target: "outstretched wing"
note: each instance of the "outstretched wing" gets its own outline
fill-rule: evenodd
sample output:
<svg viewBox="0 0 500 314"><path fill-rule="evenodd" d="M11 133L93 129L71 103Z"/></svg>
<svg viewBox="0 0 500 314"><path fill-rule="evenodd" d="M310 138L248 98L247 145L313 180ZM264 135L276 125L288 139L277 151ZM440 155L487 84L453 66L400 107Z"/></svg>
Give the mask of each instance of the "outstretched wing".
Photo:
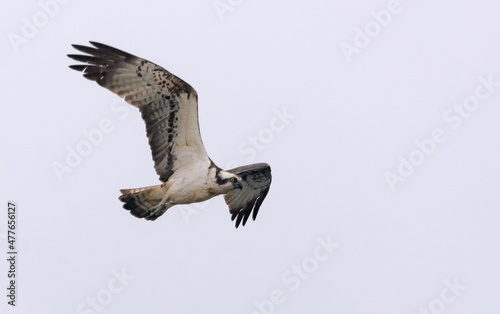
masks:
<svg viewBox="0 0 500 314"><path fill-rule="evenodd" d="M174 171L193 162L210 162L202 142L199 129L197 95L196 91L187 83L154 63L109 46L94 42L90 42L94 47L76 45L72 47L88 55L67 55L71 58L87 64L81 65L72 65L70 68L83 72L83 76L90 80L95 81L101 86L124 98L127 103L139 108L146 125L146 130L157 174L163 182L167 181Z"/></svg>
<svg viewBox="0 0 500 314"><path fill-rule="evenodd" d="M224 198L229 208L232 215L232 220L236 219L236 229L240 224L242 222L243 227L253 210L252 218L255 220L257 216L259 209L267 194L270 188L271 180L271 169L269 165L265 163L258 163L228 170L226 171L237 175L242 178L241 182L243 186L241 190L237 189L231 191L224 195Z"/></svg>

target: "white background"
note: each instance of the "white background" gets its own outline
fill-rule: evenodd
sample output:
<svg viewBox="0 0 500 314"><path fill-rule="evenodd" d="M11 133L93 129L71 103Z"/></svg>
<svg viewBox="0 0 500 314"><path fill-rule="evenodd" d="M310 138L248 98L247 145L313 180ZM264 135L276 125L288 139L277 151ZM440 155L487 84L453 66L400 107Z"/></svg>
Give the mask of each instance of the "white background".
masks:
<svg viewBox="0 0 500 314"><path fill-rule="evenodd" d="M0 308L3 313L418 313L428 308L429 313L498 313L500 284L499 208L500 96L498 85L458 126L443 117L466 99L472 100L482 78L500 81L500 7L499 1L401 0L385 26L377 26L373 12L387 10L390 1L233 1L229 12L218 13L212 0L178 1L66 1L48 16L36 0L3 2L0 9L2 111L0 129L2 140L1 169L1 213ZM273 183L257 219L236 230L221 196L197 206L175 206L154 223L137 219L121 208L119 189L158 184L140 114L132 106L127 113L111 109L119 98L67 67L76 63L65 56L75 51L70 44L87 44L89 40L101 42L153 61L187 81L198 91L201 134L209 155L221 167L267 161L273 169ZM8 199L18 202L18 298L16 308L7 305L6 216ZM103 118L111 121L113 132L103 135L102 142L59 180L53 168L54 163L66 164L67 147L74 149L86 139L82 131L96 129ZM383 174L399 175L400 160L411 156L425 159L391 188ZM434 129L441 129L447 139L424 156L415 142L431 138ZM340 45L355 45L357 30L371 29L369 42L347 58ZM269 132L276 110L293 115L281 129ZM323 261L317 259L318 238L340 244L331 254L321 250ZM248 137L261 135L265 142L253 157ZM24 24L39 17L37 30L23 35ZM131 278L123 284L116 280L115 273L124 271ZM303 279L292 273L294 266L309 269ZM277 304L269 305L272 292L282 294ZM93 309L88 302L95 297L99 307ZM285 274L294 278L295 285L281 277ZM455 281L460 287L455 293L449 288ZM11 40L26 37L21 44Z"/></svg>

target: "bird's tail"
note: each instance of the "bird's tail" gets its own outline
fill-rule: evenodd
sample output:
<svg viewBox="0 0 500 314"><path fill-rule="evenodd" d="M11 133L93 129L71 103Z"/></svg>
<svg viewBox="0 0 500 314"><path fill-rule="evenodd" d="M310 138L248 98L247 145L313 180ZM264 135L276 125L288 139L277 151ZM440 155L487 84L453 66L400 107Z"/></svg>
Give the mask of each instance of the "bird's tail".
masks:
<svg viewBox="0 0 500 314"><path fill-rule="evenodd" d="M131 189L123 189L119 191L123 194L119 198L120 201L124 202L123 208L129 210L132 215L139 218L144 218L147 220L154 220L164 214L171 205L162 203L162 199L167 190L161 185L156 185L154 186Z"/></svg>

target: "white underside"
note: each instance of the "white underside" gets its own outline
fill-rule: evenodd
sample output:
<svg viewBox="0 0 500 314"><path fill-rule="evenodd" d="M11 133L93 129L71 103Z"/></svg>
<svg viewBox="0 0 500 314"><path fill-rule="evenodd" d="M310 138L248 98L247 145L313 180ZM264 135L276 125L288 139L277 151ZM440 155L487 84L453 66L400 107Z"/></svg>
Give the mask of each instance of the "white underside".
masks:
<svg viewBox="0 0 500 314"><path fill-rule="evenodd" d="M229 191L233 188L232 184L227 184L223 186L218 185L215 181L215 167L207 171L211 161L198 163L177 169L167 182L163 185L162 190L163 194L162 204L169 204L173 205L178 204L187 204L205 201L215 196L227 193Z"/></svg>

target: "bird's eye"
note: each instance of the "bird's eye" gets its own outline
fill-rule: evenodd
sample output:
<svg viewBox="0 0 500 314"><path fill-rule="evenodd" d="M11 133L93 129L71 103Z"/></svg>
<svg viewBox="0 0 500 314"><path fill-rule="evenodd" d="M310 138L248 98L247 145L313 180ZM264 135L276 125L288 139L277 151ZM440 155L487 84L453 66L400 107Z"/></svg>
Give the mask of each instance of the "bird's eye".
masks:
<svg viewBox="0 0 500 314"><path fill-rule="evenodd" d="M235 182L235 178L233 177L231 177L230 180L231 183L234 183Z"/></svg>

